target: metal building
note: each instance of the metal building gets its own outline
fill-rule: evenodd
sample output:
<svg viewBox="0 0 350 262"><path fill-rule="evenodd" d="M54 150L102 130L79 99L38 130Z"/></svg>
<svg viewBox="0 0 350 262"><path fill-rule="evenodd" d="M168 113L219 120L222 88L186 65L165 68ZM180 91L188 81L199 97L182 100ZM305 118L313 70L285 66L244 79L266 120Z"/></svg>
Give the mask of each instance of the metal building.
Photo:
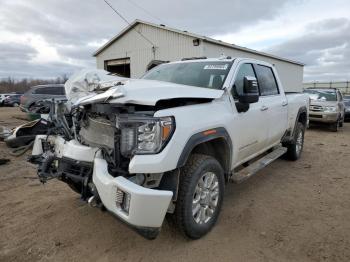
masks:
<svg viewBox="0 0 350 262"><path fill-rule="evenodd" d="M137 78L143 75L147 70L161 62L179 60L183 58L196 57L218 57L223 54L228 56L253 58L265 61L275 65L285 89L290 92L295 91L299 92L302 91L303 72L303 64L301 63L269 54L227 43L207 37L171 28L164 25L159 25L138 20L136 20L95 52L96 61L98 69L104 69L128 77Z"/></svg>

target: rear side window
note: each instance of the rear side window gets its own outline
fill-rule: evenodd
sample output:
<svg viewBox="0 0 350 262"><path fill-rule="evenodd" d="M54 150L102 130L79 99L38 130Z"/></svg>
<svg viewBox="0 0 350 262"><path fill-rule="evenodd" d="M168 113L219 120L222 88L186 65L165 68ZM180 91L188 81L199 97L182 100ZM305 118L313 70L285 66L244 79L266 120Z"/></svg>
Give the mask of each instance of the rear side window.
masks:
<svg viewBox="0 0 350 262"><path fill-rule="evenodd" d="M275 95L279 94L279 92L276 80L272 70L272 68L265 66L260 65L256 65L255 67L257 75L258 82L261 95L262 96Z"/></svg>
<svg viewBox="0 0 350 262"><path fill-rule="evenodd" d="M244 64L242 65L241 65L235 79L234 85L232 89L232 94L235 99L236 97L237 99L238 95L242 95L244 90L243 91L244 85L244 77L247 76L256 77L254 71L252 64Z"/></svg>
<svg viewBox="0 0 350 262"><path fill-rule="evenodd" d="M64 88L60 86L54 86L50 87L44 87L38 88L32 93L37 94L42 94L59 95L64 95Z"/></svg>

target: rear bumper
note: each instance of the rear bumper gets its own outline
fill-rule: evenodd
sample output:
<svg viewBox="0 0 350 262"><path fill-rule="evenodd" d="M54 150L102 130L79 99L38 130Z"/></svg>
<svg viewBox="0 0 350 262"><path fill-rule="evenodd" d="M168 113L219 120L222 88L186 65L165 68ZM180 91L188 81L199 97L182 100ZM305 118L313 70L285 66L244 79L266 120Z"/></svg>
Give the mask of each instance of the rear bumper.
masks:
<svg viewBox="0 0 350 262"><path fill-rule="evenodd" d="M81 161L93 163L92 181L97 191L99 197L102 203L107 210L127 224L133 227L144 236L148 238L154 238L157 234L162 224L172 198L173 191L158 190L146 188L132 182L123 176L113 177L108 172L107 162L102 158L100 153L97 148L93 148L79 144L76 140L66 141L58 136L49 136L47 139L55 147L55 156L58 158L65 158L77 162ZM43 152L41 141L46 139L45 135L41 135L36 137L33 148L32 157L40 156ZM120 197L120 191L129 196L128 211L126 211L121 204Z"/></svg>
<svg viewBox="0 0 350 262"><path fill-rule="evenodd" d="M334 123L338 120L339 116L339 113L334 113L316 112L310 111L309 114L309 120L312 122L332 123Z"/></svg>

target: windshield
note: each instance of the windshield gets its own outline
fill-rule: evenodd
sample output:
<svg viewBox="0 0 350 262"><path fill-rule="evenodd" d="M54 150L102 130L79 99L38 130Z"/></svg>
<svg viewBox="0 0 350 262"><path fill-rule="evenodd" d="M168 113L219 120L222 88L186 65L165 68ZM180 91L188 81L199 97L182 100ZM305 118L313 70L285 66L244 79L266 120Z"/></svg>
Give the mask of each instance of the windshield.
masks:
<svg viewBox="0 0 350 262"><path fill-rule="evenodd" d="M205 62L190 62L167 64L163 64L158 66L144 75L142 78L145 79L162 81L185 85L207 88L216 89L221 89L233 62L211 62L207 61Z"/></svg>
<svg viewBox="0 0 350 262"><path fill-rule="evenodd" d="M337 101L337 98L335 90L318 90L308 89L303 92L309 94L309 96L311 100L324 101Z"/></svg>

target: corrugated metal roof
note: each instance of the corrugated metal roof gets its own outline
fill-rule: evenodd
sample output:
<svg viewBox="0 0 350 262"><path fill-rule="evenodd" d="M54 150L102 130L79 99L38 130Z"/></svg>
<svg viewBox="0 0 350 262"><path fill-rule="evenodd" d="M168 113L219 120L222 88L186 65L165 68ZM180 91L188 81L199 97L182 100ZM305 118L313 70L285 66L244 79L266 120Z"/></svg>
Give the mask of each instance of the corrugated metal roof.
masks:
<svg viewBox="0 0 350 262"><path fill-rule="evenodd" d="M138 24L143 24L162 29L189 36L195 38L201 39L203 41L216 44L220 46L223 46L238 50L260 55L271 58L303 66L305 65L303 63L288 59L277 56L263 52L258 51L244 47L233 44L228 43L208 37L185 31L183 31L162 25L155 24L153 23L140 20L136 19L138 20L133 21L130 25L125 28L117 35L110 40L95 52L92 56L96 56L112 44L118 39L133 28Z"/></svg>

